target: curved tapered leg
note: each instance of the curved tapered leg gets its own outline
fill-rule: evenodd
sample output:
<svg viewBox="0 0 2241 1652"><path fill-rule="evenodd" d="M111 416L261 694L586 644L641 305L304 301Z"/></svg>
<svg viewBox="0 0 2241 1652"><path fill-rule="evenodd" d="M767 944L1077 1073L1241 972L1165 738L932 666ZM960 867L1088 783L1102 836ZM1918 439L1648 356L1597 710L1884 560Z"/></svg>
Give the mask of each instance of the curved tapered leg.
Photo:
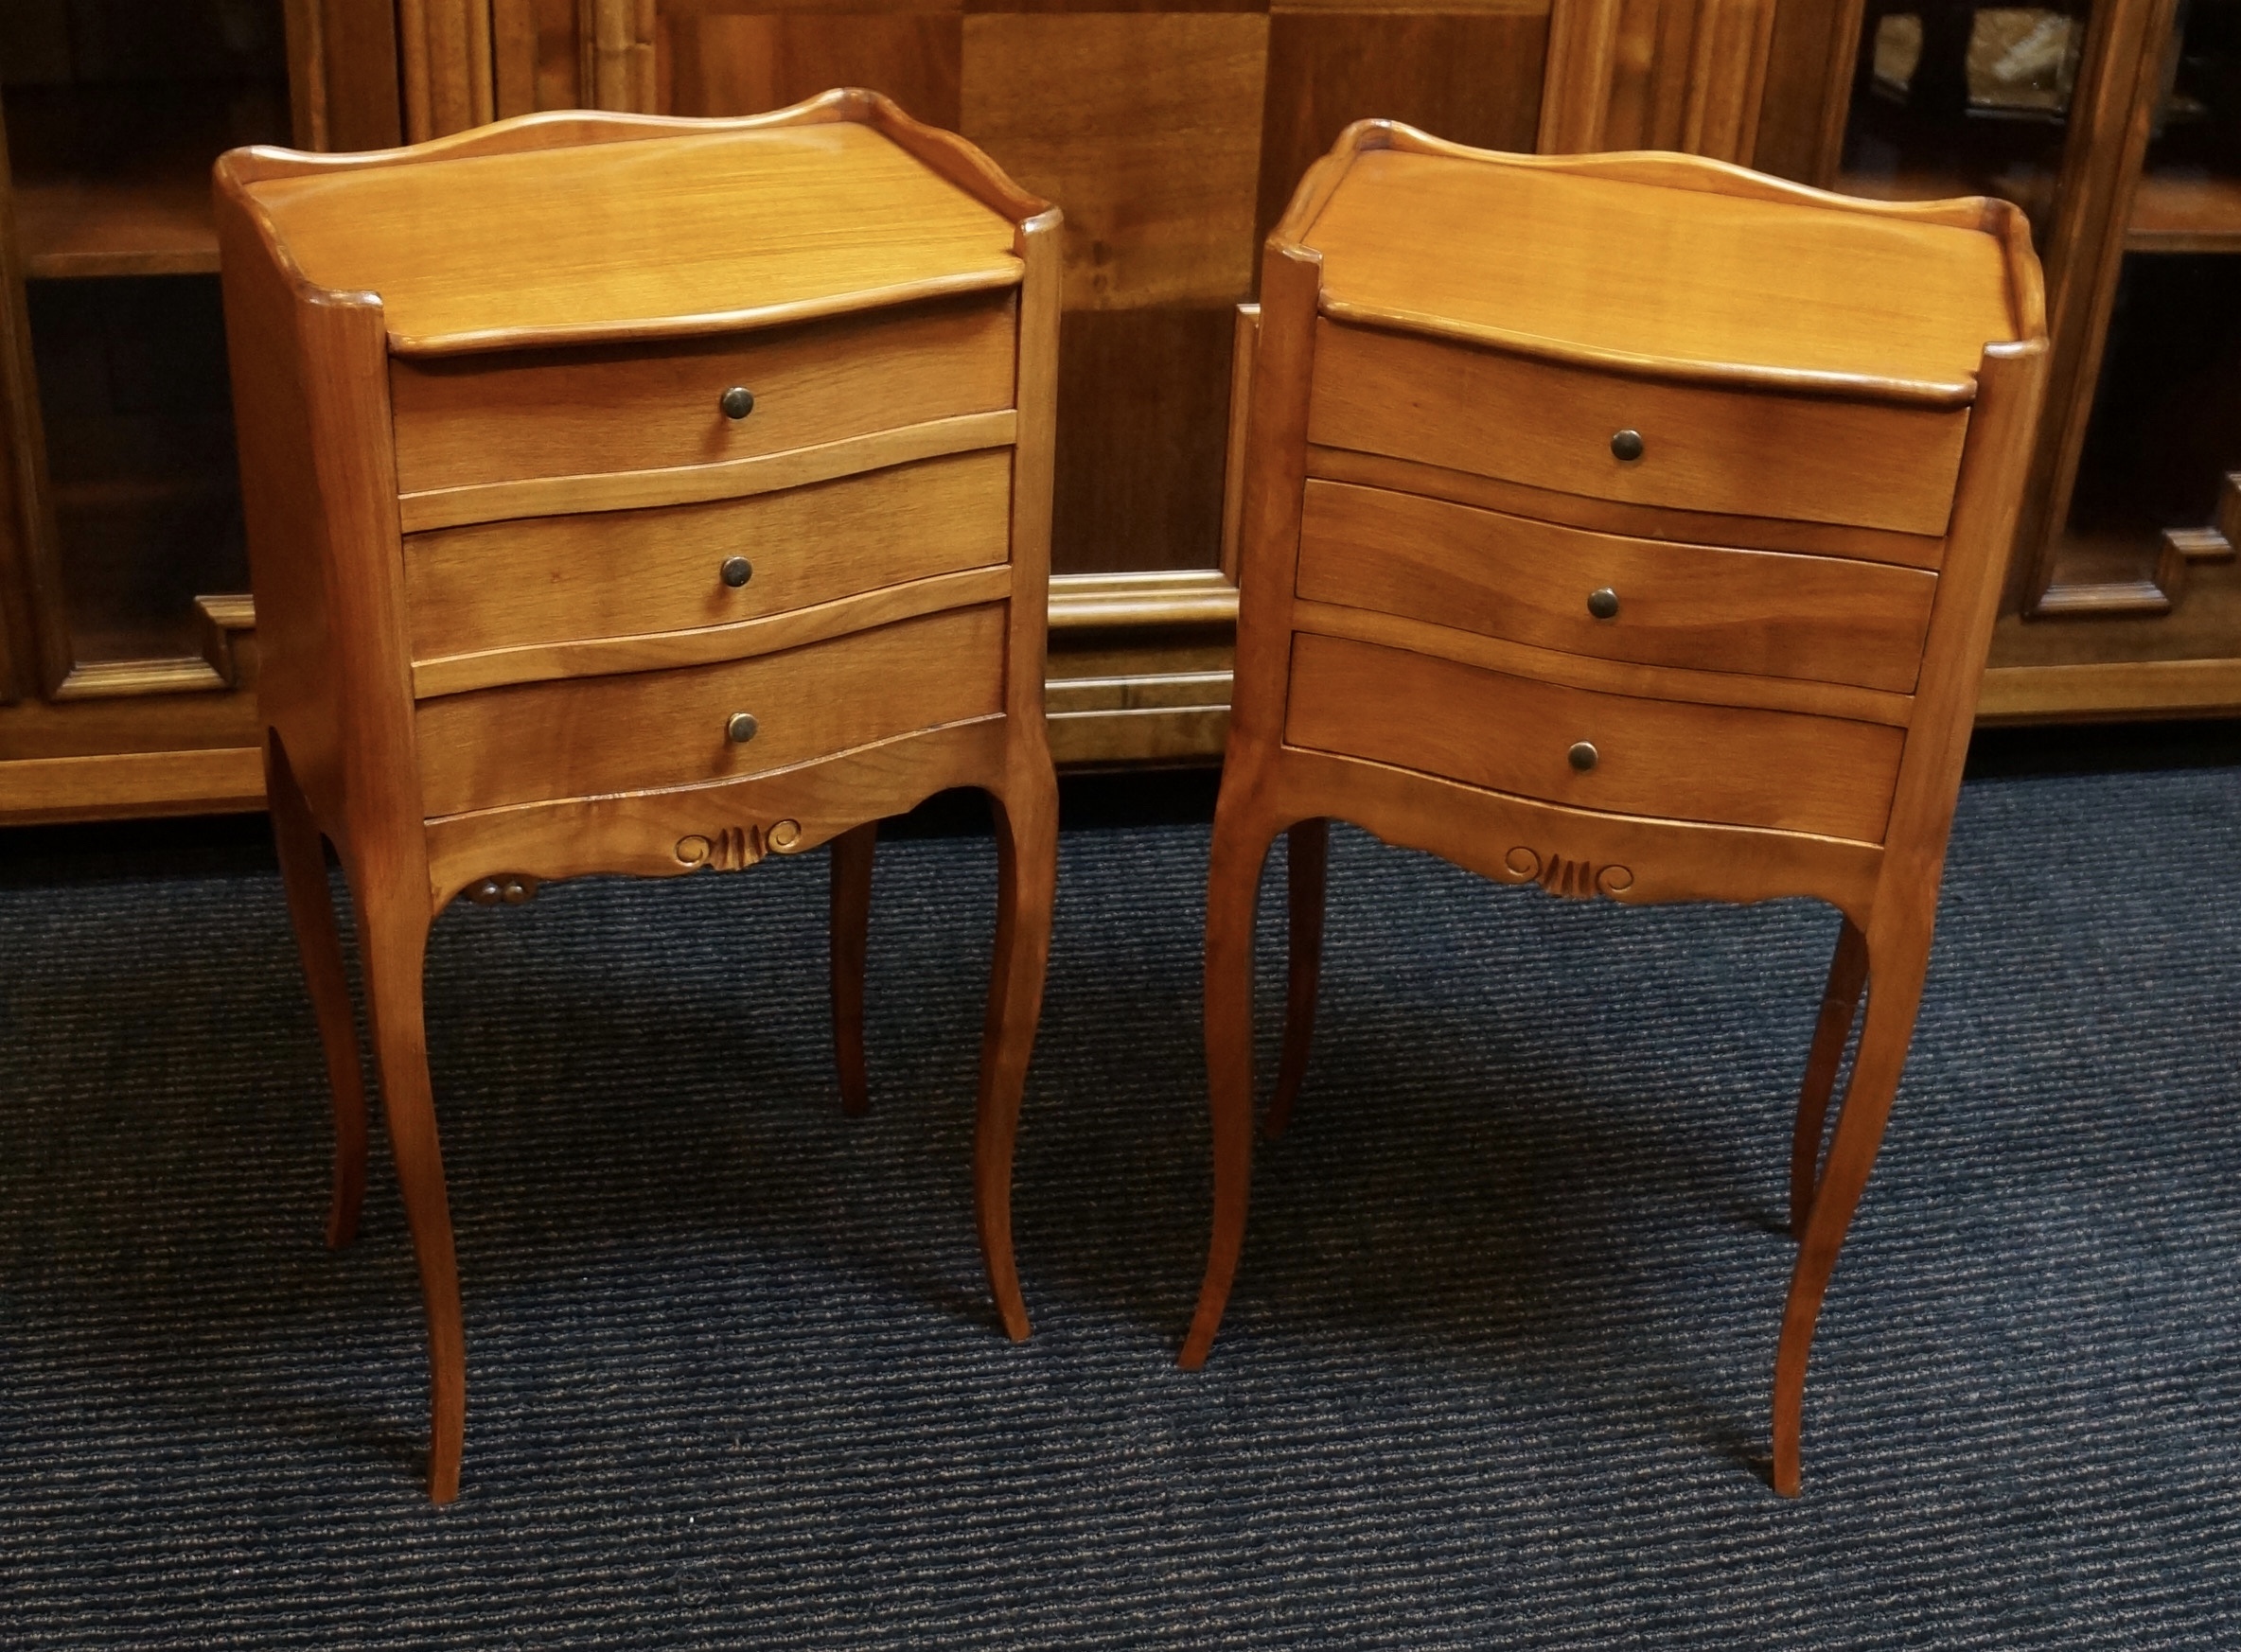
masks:
<svg viewBox="0 0 2241 1652"><path fill-rule="evenodd" d="M1844 918L1836 945L1800 1093L1794 1129L1791 1170L1791 1225L1793 1236L1802 1238L1816 1182L1826 1110L1866 977L1868 958L1865 937L1849 917Z"/></svg>
<svg viewBox="0 0 2241 1652"><path fill-rule="evenodd" d="M366 1181L368 1145L367 1110L359 1041L348 993L343 951L327 878L323 838L274 732L269 733L265 752L267 797L282 882L325 1055L330 1087L335 1134L334 1161L326 1241L331 1249L348 1245L356 1235Z"/></svg>
<svg viewBox="0 0 2241 1652"><path fill-rule="evenodd" d="M1796 1496L1800 1487L1800 1440L1803 1391L1811 1343L1825 1293L1855 1209L1874 1164L1906 1058L1921 993L1928 951L1927 927L1919 943L1877 951L1871 938L1866 1016L1852 1076L1800 1239L1777 1354L1773 1408L1773 1485L1781 1495Z"/></svg>
<svg viewBox="0 0 2241 1652"><path fill-rule="evenodd" d="M456 1261L428 1066L423 1017L422 975L429 920L425 890L367 886L358 896L368 1007L393 1156L420 1274L428 1327L431 1372L430 1496L439 1503L457 1497L464 1435L465 1381L463 1335Z"/></svg>
<svg viewBox="0 0 2241 1652"><path fill-rule="evenodd" d="M1273 834L1256 825L1223 818L1218 811L1209 877L1204 999L1205 1037L1213 1150L1213 1217L1208 1261L1197 1308L1178 1361L1185 1369L1203 1365L1220 1324L1234 1277L1245 1225L1251 1175L1253 1066L1253 937L1260 874Z"/></svg>
<svg viewBox="0 0 2241 1652"><path fill-rule="evenodd" d="M1317 817L1293 824L1287 835L1288 924L1288 977L1283 1036L1276 1089L1262 1120L1262 1136L1270 1142L1279 1138L1286 1127L1305 1074L1314 1035L1324 929L1328 851L1328 820Z"/></svg>
<svg viewBox="0 0 2241 1652"><path fill-rule="evenodd" d="M829 927L830 986L835 1049L843 1114L861 1116L868 1109L868 1084L864 1047L864 993L873 856L878 822L873 821L845 832L832 840Z"/></svg>
<svg viewBox="0 0 2241 1652"><path fill-rule="evenodd" d="M999 903L980 1063L975 1156L976 1215L990 1289L1008 1336L1024 1341L1031 1328L1017 1277L1011 1232L1011 1183L1018 1114L1041 1006L1055 891L1057 807L1055 779L1046 758L1041 766L1022 764L1025 776L1013 782L1007 796L992 798L998 854Z"/></svg>

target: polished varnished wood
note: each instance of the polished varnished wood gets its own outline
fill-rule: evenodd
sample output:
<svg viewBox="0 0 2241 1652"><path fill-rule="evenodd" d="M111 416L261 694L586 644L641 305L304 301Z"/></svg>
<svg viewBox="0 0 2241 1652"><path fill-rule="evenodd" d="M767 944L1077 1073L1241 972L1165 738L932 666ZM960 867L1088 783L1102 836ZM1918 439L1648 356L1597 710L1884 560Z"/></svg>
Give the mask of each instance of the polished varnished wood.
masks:
<svg viewBox="0 0 2241 1652"><path fill-rule="evenodd" d="M1904 733L1887 726L1729 706L1694 705L1595 693L1388 647L1302 632L1296 639L1284 731L1285 744L1402 765L1504 792L1598 811L1768 827L1868 842L1880 842ZM1566 753L1580 741L1594 746L1594 767L1576 769Z"/></svg>
<svg viewBox="0 0 2241 1652"><path fill-rule="evenodd" d="M1310 435L1315 442L1632 503L1710 513L1772 515L1927 536L1943 535L1967 422L1966 409L1882 404L1848 398L1723 389L1550 360L1473 343L1409 336L1327 321L1321 324ZM1643 450L1631 461L1613 452L1614 436L1626 429L1639 433ZM1862 452L1888 455L1879 468L1862 469Z"/></svg>
<svg viewBox="0 0 2241 1652"><path fill-rule="evenodd" d="M422 701L415 714L423 813L431 817L547 799L690 785L762 773L909 732L1002 712L1004 606L990 605L910 620L816 644L719 664L503 687ZM753 736L740 743L727 733L727 720L743 712L756 719Z"/></svg>
<svg viewBox="0 0 2241 1652"><path fill-rule="evenodd" d="M1039 1007L1055 870L1056 796L1043 717L1060 219L968 148L866 94L837 94L750 121L685 122L576 115L515 122L421 148L344 157L244 149L220 164L218 213L263 671L260 704L284 872L336 1095L337 1153L330 1239L348 1239L366 1180L363 1104L320 840L335 845L355 904L376 1066L429 1319L432 1497L458 1494L467 1394L459 1284L422 1024L422 962L431 922L460 893L596 872L701 875L833 845L831 989L843 1107L864 1110L863 984L875 822L950 786L979 786L995 800L999 856L997 941L976 1105L975 1216L997 1315L1012 1337L1029 1333L1008 1222L1013 1137Z"/></svg>
<svg viewBox="0 0 2241 1652"><path fill-rule="evenodd" d="M1661 665L1840 682L1906 694L1914 688L1936 582L1929 572L1767 552L1675 544L1579 530L1403 493L1310 480L1306 487L1297 588L1301 599L1366 607L1555 649ZM1610 591L1610 617L1598 617L1590 604L1597 591Z"/></svg>
<svg viewBox="0 0 2241 1652"><path fill-rule="evenodd" d="M966 414L1011 408L1016 321L1009 292L973 302L936 304L776 330L624 346L392 360L391 381L400 492L413 494L540 478L718 465ZM727 417L720 399L733 386L752 393L752 412Z"/></svg>
<svg viewBox="0 0 2241 1652"><path fill-rule="evenodd" d="M796 489L688 505L512 520L407 536L403 568L415 661L583 641L728 626L920 579L1003 564L1009 555L1011 453L1000 448L864 473ZM749 562L742 583L729 584L724 565L734 556Z"/></svg>
<svg viewBox="0 0 2241 1652"><path fill-rule="evenodd" d="M1319 962L1323 822L1340 817L1504 883L1624 904L1814 895L1842 913L1843 933L1801 1090L1791 1157L1797 1257L1774 1363L1773 1483L1796 1493L1806 1360L1834 1261L1880 1141L1922 990L1947 834L2047 364L2043 296L2021 215L1997 202L1867 205L1678 155L1586 156L1562 161L1468 151L1400 128L1365 122L1310 171L1266 249L1239 505L1241 593L1234 705L1210 858L1204 1004L1215 1171L1211 1244L1183 1364L1209 1355L1243 1249L1252 1161L1254 928L1261 864L1276 833L1292 833L1292 942L1281 1070L1263 1133L1281 1134L1304 1077ZM1827 1107L1862 993L1867 1005L1851 1079L1824 1151Z"/></svg>

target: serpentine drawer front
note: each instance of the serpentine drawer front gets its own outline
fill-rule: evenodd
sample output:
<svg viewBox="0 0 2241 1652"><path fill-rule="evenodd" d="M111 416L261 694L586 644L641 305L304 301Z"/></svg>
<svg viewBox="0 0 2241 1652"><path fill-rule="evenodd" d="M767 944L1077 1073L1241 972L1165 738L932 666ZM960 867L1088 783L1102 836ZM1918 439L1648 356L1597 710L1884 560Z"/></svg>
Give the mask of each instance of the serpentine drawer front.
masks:
<svg viewBox="0 0 2241 1652"><path fill-rule="evenodd" d="M401 150L326 155L237 149L219 164L218 212L259 642L269 796L292 918L326 1046L338 1130L329 1243L351 1239L365 1184L365 1095L320 839L334 844L355 900L382 1095L427 1309L432 1371L430 1494L456 1496L466 1432L461 1297L420 1018L429 925L457 896L519 901L551 878L731 870L831 845L831 995L842 1110L864 1112L863 972L876 823L944 789L974 785L998 800L999 912L978 1100L974 1216L997 1311L1010 1336L1028 1334L1008 1222L1013 1134L1039 1008L1055 871L1056 787L1042 717L1061 220L957 137L916 124L876 95L839 91L768 115L706 122L561 113L516 119Z"/></svg>
<svg viewBox="0 0 2241 1652"><path fill-rule="evenodd" d="M1462 148L1391 122L1361 121L1309 172L1267 244L1235 451L1240 608L1230 732L1210 856L1205 998L1215 1204L1206 1274L1181 1362L1208 1359L1241 1257L1254 1142L1284 1132L1307 1070L1319 964L1328 819L1335 816L1504 883L1627 903L1816 896L1842 914L1835 960L1805 1070L1788 1166L1796 1261L1774 1363L1772 1450L1776 1489L1796 1493L1806 1362L1826 1286L1879 1144L1923 989L1942 860L2047 364L2043 291L2024 217L2003 201L1891 204L1842 198L1680 154L1515 156ZM1276 834L1288 834L1290 977L1279 1067L1266 1116L1254 1120L1253 930L1262 861ZM1865 1015L1834 1132L1826 1117L1862 996Z"/></svg>

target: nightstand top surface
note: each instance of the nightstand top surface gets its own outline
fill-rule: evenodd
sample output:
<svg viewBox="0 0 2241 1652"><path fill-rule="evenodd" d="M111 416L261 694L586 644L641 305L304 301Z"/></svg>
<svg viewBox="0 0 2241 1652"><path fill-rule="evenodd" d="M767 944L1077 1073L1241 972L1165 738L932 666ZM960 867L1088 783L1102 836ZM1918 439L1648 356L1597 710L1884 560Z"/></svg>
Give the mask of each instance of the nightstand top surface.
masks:
<svg viewBox="0 0 2241 1652"><path fill-rule="evenodd" d="M1366 147L1331 159L1344 170L1297 238L1321 254L1325 308L1344 319L1411 318L1433 330L1484 331L1495 342L1658 365L1788 371L1964 401L1971 395L1985 344L2028 336L2037 299L2036 272L2011 269L2012 248L1993 230L1825 203L1773 181L1677 156L1530 158ZM1696 185L1647 181L1661 168Z"/></svg>
<svg viewBox="0 0 2241 1652"><path fill-rule="evenodd" d="M564 342L675 335L1018 282L1014 223L869 125L840 121L729 130L352 166L248 183L245 193L267 216L277 242L314 286L380 297L393 348L402 354L449 353Z"/></svg>

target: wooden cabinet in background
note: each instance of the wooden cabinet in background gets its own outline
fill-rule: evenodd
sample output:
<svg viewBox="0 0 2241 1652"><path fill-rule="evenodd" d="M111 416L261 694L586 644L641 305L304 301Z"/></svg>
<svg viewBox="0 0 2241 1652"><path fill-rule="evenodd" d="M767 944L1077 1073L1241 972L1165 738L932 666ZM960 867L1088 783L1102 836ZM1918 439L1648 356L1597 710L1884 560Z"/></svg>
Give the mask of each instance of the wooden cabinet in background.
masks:
<svg viewBox="0 0 2241 1652"><path fill-rule="evenodd" d="M2046 265L2055 355L2051 387L1979 716L1992 721L2241 712L2241 0L2065 0L2031 7L1980 7L1945 0L1781 0L1756 154L1759 167L1839 190L1889 198L1936 197L1966 191L2003 196L2026 209Z"/></svg>
<svg viewBox="0 0 2241 1652"><path fill-rule="evenodd" d="M9 466L0 571L0 820L256 804L242 687L256 668L241 589L200 174L223 143L266 134L335 149L429 138L514 114L575 106L707 116L763 111L851 82L888 92L917 117L961 132L1067 214L1050 694L1053 751L1070 765L1215 759L1226 726L1235 592L1221 552L1238 305L1253 298L1258 247L1306 166L1354 118L1387 115L1461 143L1508 149L1680 149L1868 196L2001 195L2024 206L2047 269L2056 361L1983 712L1991 720L2241 712L2241 571L2229 553L2241 520L2241 325L2234 32L2241 0L2059 0L2051 6L1971 8L1915 0L1428 0L1407 11L1362 0L1225 0L1222 9L1064 9L1034 0L26 0L0 14L14 183L0 360ZM62 274L64 246L97 249Z"/></svg>
<svg viewBox="0 0 2241 1652"><path fill-rule="evenodd" d="M208 169L225 148L262 140L358 148L399 137L390 0L14 0L0 12L6 211L0 213L0 415L9 458L0 486L0 821L257 807L263 798L253 691L256 657L226 373Z"/></svg>

